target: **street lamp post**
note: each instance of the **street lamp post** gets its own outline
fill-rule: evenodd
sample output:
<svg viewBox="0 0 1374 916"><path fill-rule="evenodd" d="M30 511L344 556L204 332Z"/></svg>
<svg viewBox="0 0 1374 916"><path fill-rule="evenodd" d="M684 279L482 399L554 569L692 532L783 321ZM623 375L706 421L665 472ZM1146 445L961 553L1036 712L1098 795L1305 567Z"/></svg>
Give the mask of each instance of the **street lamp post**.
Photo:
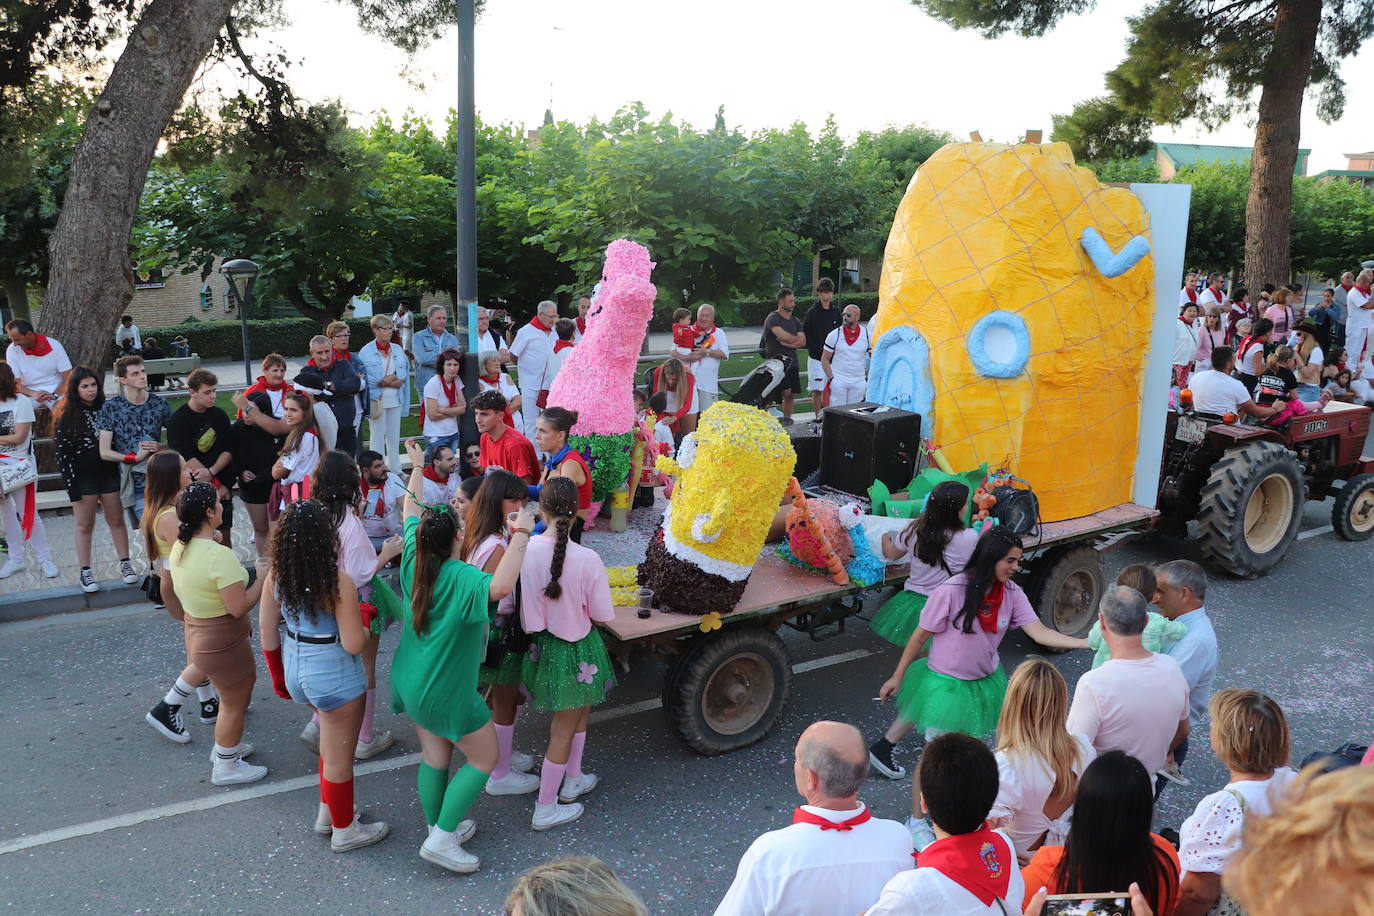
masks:
<svg viewBox="0 0 1374 916"><path fill-rule="evenodd" d="M245 373L245 385L251 386L253 382L247 320L247 315L252 302L252 290L260 270L259 265L249 259L235 259L224 263L220 266L220 273L226 278L230 299L237 307L240 319L243 357Z"/></svg>
<svg viewBox="0 0 1374 916"><path fill-rule="evenodd" d="M476 325L477 287L475 194L475 121L474 52L475 0L458 0L458 78L456 156L456 289L455 316L466 353L464 364L465 393L469 406L462 418L462 443L466 445L476 441L475 413L470 404L478 391L477 378L480 373Z"/></svg>

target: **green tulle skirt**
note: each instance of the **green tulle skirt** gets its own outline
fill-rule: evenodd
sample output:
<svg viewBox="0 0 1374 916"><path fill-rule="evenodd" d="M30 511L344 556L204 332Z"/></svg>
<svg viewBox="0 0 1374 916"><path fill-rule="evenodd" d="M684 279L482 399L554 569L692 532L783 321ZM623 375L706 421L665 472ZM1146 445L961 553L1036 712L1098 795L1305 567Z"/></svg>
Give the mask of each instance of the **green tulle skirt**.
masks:
<svg viewBox="0 0 1374 916"><path fill-rule="evenodd" d="M576 642L569 642L544 631L532 635L532 643L523 660L521 679L530 693L532 707L545 711L555 711L579 708L599 704L615 684L612 664L599 631L594 627L586 637Z"/></svg>
<svg viewBox="0 0 1374 916"><path fill-rule="evenodd" d="M497 666L479 665L478 683L485 685L513 685L521 683L522 670L525 654L519 653L503 652ZM491 637L495 639L495 627Z"/></svg>
<svg viewBox="0 0 1374 916"><path fill-rule="evenodd" d="M870 625L874 632L885 640L899 647L904 648L918 625L921 613L927 601L927 596L904 589L899 591L881 606L871 621Z"/></svg>
<svg viewBox="0 0 1374 916"><path fill-rule="evenodd" d="M964 680L929 670L927 659L921 658L912 663L905 675L897 695L897 706L903 717L922 728L962 733L981 738L993 732L996 728L1006 689L1007 678L1001 666L991 674L976 680Z"/></svg>

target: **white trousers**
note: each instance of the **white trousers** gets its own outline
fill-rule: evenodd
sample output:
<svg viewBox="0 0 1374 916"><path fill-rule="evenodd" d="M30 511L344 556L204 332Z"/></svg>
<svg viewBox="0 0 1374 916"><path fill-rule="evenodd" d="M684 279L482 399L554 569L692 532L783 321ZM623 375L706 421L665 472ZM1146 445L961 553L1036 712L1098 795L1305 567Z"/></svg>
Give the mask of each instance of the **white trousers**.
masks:
<svg viewBox="0 0 1374 916"><path fill-rule="evenodd" d="M833 376L831 383L829 404L835 407L862 402L865 398L867 384L864 379L855 379Z"/></svg>
<svg viewBox="0 0 1374 916"><path fill-rule="evenodd" d="M541 410L536 406L540 389L536 384L528 387L522 385L520 389L522 403L521 408L521 416L522 432L533 444L535 433L535 423Z"/></svg>
<svg viewBox="0 0 1374 916"><path fill-rule="evenodd" d="M399 406L383 408L381 418L369 420L370 431L369 448L382 455L391 471L397 474L401 472L399 449L402 408Z"/></svg>
<svg viewBox="0 0 1374 916"><path fill-rule="evenodd" d="M21 523L21 519L30 496L30 487L26 486L0 498L0 512L3 516L5 534L8 544L10 561L23 561L25 556L24 547L25 541ZM32 534L28 541L39 561L52 559L42 520L41 513L35 512Z"/></svg>
<svg viewBox="0 0 1374 916"><path fill-rule="evenodd" d="M1364 352L1365 348L1374 345L1370 326L1360 326L1352 327L1347 323L1345 345L1347 366L1363 365L1361 358L1362 353L1368 359L1369 354Z"/></svg>

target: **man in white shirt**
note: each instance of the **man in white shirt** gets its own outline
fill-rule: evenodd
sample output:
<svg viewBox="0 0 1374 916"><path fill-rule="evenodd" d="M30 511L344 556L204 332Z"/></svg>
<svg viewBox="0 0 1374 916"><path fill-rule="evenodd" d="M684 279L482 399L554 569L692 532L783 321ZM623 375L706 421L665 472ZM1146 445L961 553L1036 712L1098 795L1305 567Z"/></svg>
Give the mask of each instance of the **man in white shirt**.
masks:
<svg viewBox="0 0 1374 916"><path fill-rule="evenodd" d="M716 313L713 305L703 304L698 309L694 330L699 343L692 353L680 358L690 365L696 381L695 391L699 414L704 411L719 399L719 376L721 364L731 355L725 330L716 325Z"/></svg>
<svg viewBox="0 0 1374 916"><path fill-rule="evenodd" d="M1352 364L1361 364L1371 356L1371 339L1374 335L1370 328L1374 323L1374 294L1371 290L1371 284L1374 280L1374 272L1366 268L1356 277L1355 284L1346 294L1346 329L1345 344L1348 362Z"/></svg>
<svg viewBox="0 0 1374 916"><path fill-rule="evenodd" d="M401 533L400 509L406 492L397 477L391 473L385 460L379 452L364 449L359 459L362 477L362 503L360 515L366 533L374 548L380 550L382 545L389 537Z"/></svg>
<svg viewBox="0 0 1374 916"><path fill-rule="evenodd" d="M1246 414L1261 419L1273 416L1283 408L1277 405L1256 405L1243 383L1231 374L1235 363L1234 349L1228 346L1219 346L1213 349L1211 356L1212 369L1194 373L1189 380L1188 387L1192 394L1194 408L1197 412L1218 416Z"/></svg>
<svg viewBox="0 0 1374 916"><path fill-rule="evenodd" d="M554 344L554 328L558 319L557 306L553 301L545 300L538 304L535 317L516 333L509 350L517 365L517 380L521 394L521 425L523 434L533 442L539 409L537 403L540 390L547 387L545 379Z"/></svg>
<svg viewBox="0 0 1374 916"><path fill-rule="evenodd" d="M821 361L829 389L826 401L828 405L840 406L862 402L866 394L868 361L871 354L871 341L868 331L860 322L861 315L857 305L850 304L843 308L841 326L831 331L824 341Z"/></svg>
<svg viewBox="0 0 1374 916"><path fill-rule="evenodd" d="M461 481L457 469L458 455L452 446L447 444L439 444L430 448L426 456L426 463L423 469L423 484L421 500L425 505L431 506L448 504Z"/></svg>
<svg viewBox="0 0 1374 916"><path fill-rule="evenodd" d="M7 348L5 358L16 378L19 392L32 399L36 406L52 408L64 396L72 365L64 348L58 340L36 332L30 321L17 317L6 324L7 334L11 342ZM41 436L44 432L36 428L33 434Z"/></svg>
<svg viewBox="0 0 1374 916"><path fill-rule="evenodd" d="M1148 619L1146 598L1130 587L1118 586L1108 589L1099 606L1099 618L1104 639L1111 651L1111 658L1101 666L1082 675L1077 682L1067 720L1068 731L1088 737L1099 754L1112 750L1121 750L1140 760L1150 774L1160 772L1169 760L1171 752L1185 740L1189 732L1189 685L1177 661L1167 655L1153 653L1143 647L1141 635Z"/></svg>
<svg viewBox="0 0 1374 916"><path fill-rule="evenodd" d="M1192 272L1186 275L1183 287L1180 291L1179 298L1179 310L1189 304L1197 304L1198 299L1197 288L1198 276Z"/></svg>
<svg viewBox="0 0 1374 916"><path fill-rule="evenodd" d="M1178 663L1188 683L1191 727L1197 729L1202 727L1211 697L1219 656L1216 634L1204 606L1207 581L1205 572L1201 566L1189 560L1173 560L1156 567L1157 601L1161 614L1186 626L1188 632L1166 651ZM1174 754L1175 763L1182 764L1189 748L1186 738Z"/></svg>
<svg viewBox="0 0 1374 916"><path fill-rule="evenodd" d="M1199 315L1205 315L1208 310L1212 308L1226 309L1224 288L1225 276L1214 275L1209 278L1209 285L1198 296L1197 304L1199 309Z"/></svg>
<svg viewBox="0 0 1374 916"><path fill-rule="evenodd" d="M857 798L868 774L868 751L858 730L844 723L821 721L807 728L797 744L794 771L797 790L808 802L795 810L792 825L760 835L741 858L735 879L718 908L715 916L804 916L808 914L859 914L875 900L888 880L911 867L912 839L906 828L895 821L876 819Z"/></svg>
<svg viewBox="0 0 1374 916"><path fill-rule="evenodd" d="M133 320L132 315L122 315L120 326L116 329L115 338L116 346L122 351L126 351L125 341L129 342L127 352L140 353L143 347L139 330Z"/></svg>

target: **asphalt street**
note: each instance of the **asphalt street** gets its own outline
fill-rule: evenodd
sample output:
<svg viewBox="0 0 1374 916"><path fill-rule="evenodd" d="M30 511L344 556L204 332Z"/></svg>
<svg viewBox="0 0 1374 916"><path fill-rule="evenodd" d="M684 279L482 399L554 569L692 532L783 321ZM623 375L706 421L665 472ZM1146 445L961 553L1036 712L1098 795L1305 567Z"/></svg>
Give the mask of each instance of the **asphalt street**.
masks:
<svg viewBox="0 0 1374 916"><path fill-rule="evenodd" d="M142 721L184 661L180 627L147 605L0 626L0 881L0 902L8 913L149 912L498 913L515 876L532 865L569 853L593 854L606 860L657 914L708 915L729 885L739 856L756 834L788 823L796 798L790 764L796 736L820 717L847 720L874 736L887 725L892 710L872 700L898 653L872 635L863 621L851 620L845 634L819 643L784 630L797 670L788 707L772 735L750 748L714 759L697 756L674 737L657 702L663 667L640 659L595 715L585 765L602 779L579 822L544 834L529 830L532 797L480 797L473 810L480 832L466 847L483 858L480 872L456 877L418 859L424 827L414 788L418 745L405 718L383 711L378 720L398 734L396 748L361 766L356 787L367 818L389 820L393 833L377 846L337 856L309 827L317 801L316 758L295 738L304 720L299 707L278 699L260 678L246 734L271 772L264 782L225 790L209 784L211 729L192 721L193 742L175 746ZM1374 542L1346 543L1329 532L1329 502L1307 506L1303 535L1274 575L1251 582L1215 577L1206 602L1220 639L1222 661L1216 686L1252 686L1274 694L1290 717L1295 758L1351 740L1367 743L1374 729L1374 629L1367 612ZM1156 814L1159 826L1176 826L1226 775L1198 735L1185 770L1193 785L1167 789ZM1142 538L1108 555L1111 576L1125 563L1197 556L1191 541ZM878 816L903 818L910 810L910 782L873 778L863 795ZM517 733L516 748L539 754L547 719L530 715ZM1071 684L1089 666L1088 652L1052 656ZM1016 632L1003 643L1003 661L1009 670L1033 648ZM383 639L383 676L395 646L394 632ZM910 767L918 754L909 741L898 755Z"/></svg>

